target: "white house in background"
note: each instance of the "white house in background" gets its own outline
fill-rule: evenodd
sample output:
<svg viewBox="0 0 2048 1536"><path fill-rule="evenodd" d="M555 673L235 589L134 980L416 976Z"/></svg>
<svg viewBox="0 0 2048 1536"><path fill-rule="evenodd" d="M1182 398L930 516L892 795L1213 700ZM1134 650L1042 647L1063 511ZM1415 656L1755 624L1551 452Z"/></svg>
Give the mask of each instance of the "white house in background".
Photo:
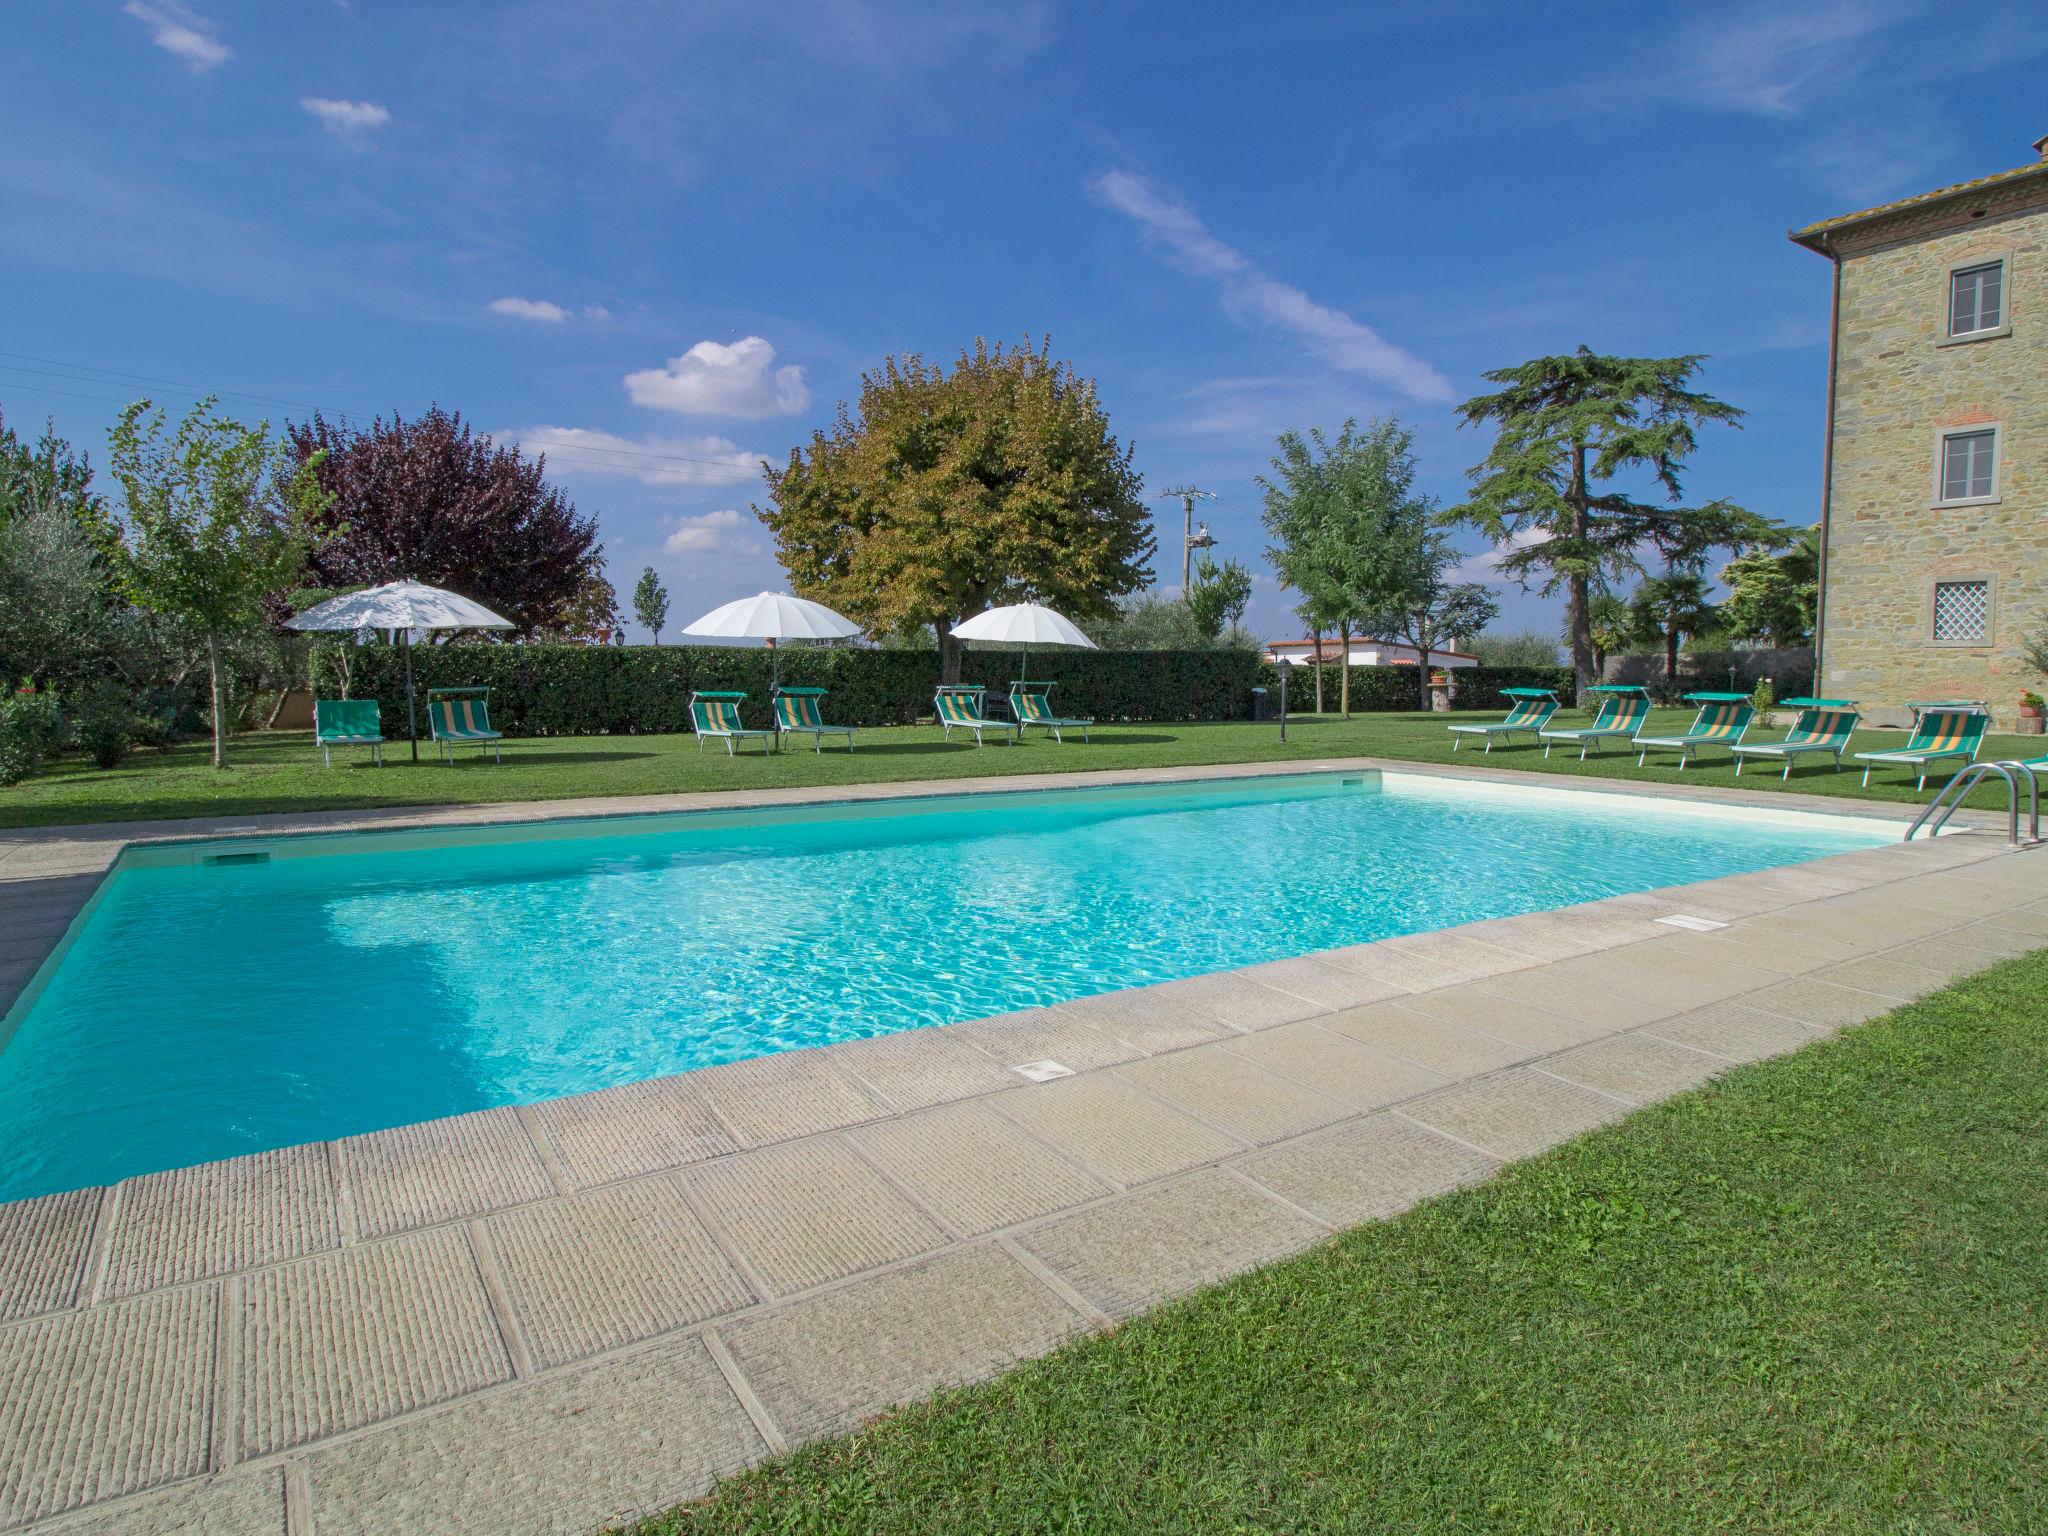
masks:
<svg viewBox="0 0 2048 1536"><path fill-rule="evenodd" d="M1319 642L1308 639L1269 642L1265 652L1265 661L1293 665L1309 664L1318 659L1327 664L1337 664L1343 657L1343 642L1334 636ZM1359 636L1350 641L1349 661L1352 666L1415 666L1418 659L1417 647L1402 642ZM1477 666L1478 656L1447 648L1435 648L1428 654L1431 667L1447 669Z"/></svg>

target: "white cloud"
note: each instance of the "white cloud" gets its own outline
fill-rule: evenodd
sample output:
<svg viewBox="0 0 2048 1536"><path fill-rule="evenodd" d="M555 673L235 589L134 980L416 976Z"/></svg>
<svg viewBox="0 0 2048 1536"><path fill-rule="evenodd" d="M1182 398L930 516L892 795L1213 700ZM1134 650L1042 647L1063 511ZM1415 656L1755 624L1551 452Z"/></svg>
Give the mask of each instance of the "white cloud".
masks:
<svg viewBox="0 0 2048 1536"><path fill-rule="evenodd" d="M585 319L595 324L602 324L608 322L611 318L610 312L604 305L586 305L583 309L582 314Z"/></svg>
<svg viewBox="0 0 2048 1536"><path fill-rule="evenodd" d="M1451 568L1447 576L1453 581L1498 584L1517 584L1520 578L1500 570L1501 562L1509 555L1547 541L1550 536L1538 528L1524 528L1514 532L1506 542L1479 554L1467 557Z"/></svg>
<svg viewBox="0 0 2048 1536"><path fill-rule="evenodd" d="M212 22L199 16L177 0L128 0L123 10L149 27L154 45L180 59L195 73L205 72L232 58L232 50L218 39Z"/></svg>
<svg viewBox="0 0 2048 1536"><path fill-rule="evenodd" d="M650 485L683 486L736 484L758 479L762 457L719 435L633 438L595 430L555 426L535 426L499 431L494 437L516 443L527 453L548 456L550 470L565 474L629 477Z"/></svg>
<svg viewBox="0 0 2048 1536"><path fill-rule="evenodd" d="M1866 38L1902 18L1903 11L1891 0L1827 0L1806 4L1770 0L1741 7L1711 7L1675 38L1661 67L1649 67L1618 86L1621 95L1659 95L1720 109L1776 117L1799 115L1816 89L1838 87L1861 67L1860 47Z"/></svg>
<svg viewBox="0 0 2048 1536"><path fill-rule="evenodd" d="M762 337L750 336L729 345L703 340L662 367L629 373L624 380L629 396L636 404L688 414L724 415L753 418L802 412L811 402L801 366L773 367L775 348Z"/></svg>
<svg viewBox="0 0 2048 1536"><path fill-rule="evenodd" d="M1447 401L1453 396L1449 381L1426 361L1386 340L1376 330L1341 311L1315 302L1303 290L1276 280L1259 270L1246 255L1214 237L1191 209L1141 177L1125 171L1107 171L1088 184L1097 200L1131 218L1176 267L1219 284L1227 312L1299 337L1332 368L1370 378L1419 401Z"/></svg>
<svg viewBox="0 0 2048 1536"><path fill-rule="evenodd" d="M355 145L364 143L371 132L387 125L392 120L389 110L379 103L364 101L357 102L308 96L301 99L301 107L313 117L332 135L343 142Z"/></svg>
<svg viewBox="0 0 2048 1536"><path fill-rule="evenodd" d="M762 546L760 540L748 536L748 530L758 530L756 519L732 509L723 509L704 514L677 519L663 542L663 551L670 554L707 554L711 553L752 554L760 552Z"/></svg>
<svg viewBox="0 0 2048 1536"><path fill-rule="evenodd" d="M551 302L515 296L508 296L491 301L487 307L490 312L508 317L550 324L561 324L570 318L569 311Z"/></svg>

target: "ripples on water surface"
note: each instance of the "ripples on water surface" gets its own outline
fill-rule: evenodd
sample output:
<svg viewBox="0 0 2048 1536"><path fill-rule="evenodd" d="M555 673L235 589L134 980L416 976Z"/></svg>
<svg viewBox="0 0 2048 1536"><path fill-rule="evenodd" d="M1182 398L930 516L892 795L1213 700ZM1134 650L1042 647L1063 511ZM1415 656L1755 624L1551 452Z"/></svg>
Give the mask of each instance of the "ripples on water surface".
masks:
<svg viewBox="0 0 2048 1536"><path fill-rule="evenodd" d="M348 852L240 865L123 868L0 1057L0 1199L479 1108L527 1102L761 1054L964 1019L1381 938L1788 863L1875 844L1884 833L1819 817L1760 819L1394 776L1381 788L1327 777L1105 794L1072 791L937 801L744 824L728 817L624 833L401 850L360 838Z"/></svg>

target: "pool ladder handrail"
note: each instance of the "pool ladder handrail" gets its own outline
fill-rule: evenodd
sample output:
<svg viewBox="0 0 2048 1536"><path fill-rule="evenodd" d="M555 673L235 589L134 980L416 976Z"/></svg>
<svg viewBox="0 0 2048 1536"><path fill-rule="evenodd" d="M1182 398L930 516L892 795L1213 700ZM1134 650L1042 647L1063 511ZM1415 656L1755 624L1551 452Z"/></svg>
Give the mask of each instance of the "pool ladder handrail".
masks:
<svg viewBox="0 0 2048 1536"><path fill-rule="evenodd" d="M1938 835L1964 798L1986 777L1995 773L2004 781L2008 791L2008 845L2014 847L2022 846L2019 831L2019 787L2016 773L2025 775L2029 804L2029 841L2040 842L2040 792L2036 768L2018 759L1971 763L1949 781L1908 828L1903 841L1910 841L1925 825L1930 836Z"/></svg>

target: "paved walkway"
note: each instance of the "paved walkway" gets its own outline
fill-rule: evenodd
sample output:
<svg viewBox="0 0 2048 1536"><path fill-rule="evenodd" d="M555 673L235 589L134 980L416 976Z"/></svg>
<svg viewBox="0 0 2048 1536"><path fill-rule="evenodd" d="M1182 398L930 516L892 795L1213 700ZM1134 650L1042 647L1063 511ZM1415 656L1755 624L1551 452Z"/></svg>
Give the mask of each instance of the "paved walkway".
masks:
<svg viewBox="0 0 2048 1536"><path fill-rule="evenodd" d="M714 1477L948 1384L979 1379L1158 1302L1451 1188L1748 1060L1786 1051L2048 940L2048 854L1973 835L1879 848L1772 871L1400 939L970 1023L917 1031L134 1179L112 1187L0 1206L0 1529L77 1532L587 1531L700 1494ZM0 850L0 912L80 873L125 832L15 838ZM1673 915L1727 926L1688 932Z"/></svg>

